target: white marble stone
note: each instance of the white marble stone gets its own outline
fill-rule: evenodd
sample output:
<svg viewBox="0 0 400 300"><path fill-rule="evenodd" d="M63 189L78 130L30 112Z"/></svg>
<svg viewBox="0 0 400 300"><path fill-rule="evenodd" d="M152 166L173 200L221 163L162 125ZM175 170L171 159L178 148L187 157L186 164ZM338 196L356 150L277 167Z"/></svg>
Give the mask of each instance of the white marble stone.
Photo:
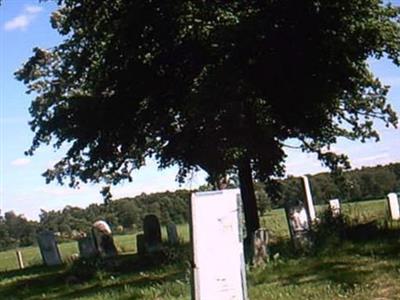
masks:
<svg viewBox="0 0 400 300"><path fill-rule="evenodd" d="M247 299L246 278L244 259L243 245L240 232L240 208L239 210L240 192L238 189L209 192L201 192L192 194L191 203L191 223L192 242L194 254L193 268L194 280L194 300L210 300L214 299L223 300L243 300Z"/></svg>
<svg viewBox="0 0 400 300"><path fill-rule="evenodd" d="M336 217L340 215L341 213L341 208L339 199L333 199L329 200L329 208L331 212L333 217Z"/></svg>
<svg viewBox="0 0 400 300"><path fill-rule="evenodd" d="M390 215L392 220L400 220L400 215L399 202L398 197L396 193L389 193L387 196L388 204Z"/></svg>
<svg viewBox="0 0 400 300"><path fill-rule="evenodd" d="M316 215L312 197L309 181L307 176L302 176L303 186L304 193L305 197L305 203L311 223L316 221Z"/></svg>

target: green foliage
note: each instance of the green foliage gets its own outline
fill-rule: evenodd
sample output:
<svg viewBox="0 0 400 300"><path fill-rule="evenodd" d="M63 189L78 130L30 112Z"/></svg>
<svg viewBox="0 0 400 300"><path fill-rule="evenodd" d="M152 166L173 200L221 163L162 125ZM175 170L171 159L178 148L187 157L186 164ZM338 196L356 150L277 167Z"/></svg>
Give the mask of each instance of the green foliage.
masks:
<svg viewBox="0 0 400 300"><path fill-rule="evenodd" d="M15 76L27 85L28 93L36 94L30 110L32 116L31 127L35 134L29 155L42 144L53 143L55 149L68 142L69 149L64 158L44 174L48 181L69 179L71 186L90 181L115 184L124 179L130 179L131 170L142 167L147 157L155 157L161 168L176 164L180 167L178 178L183 181L192 171L202 167L213 178L230 171L235 172L241 163L249 161L256 177L265 180L273 175L280 176L284 170L284 142L292 137L298 140L303 150L317 153L319 158L333 170L348 166L346 155L338 155L327 149L340 137L363 140L378 137L373 120L381 120L388 126L397 124L396 114L386 102L388 90L371 72L366 61L369 57L381 58L385 55L398 66L400 51L399 9L376 0L297 1L231 1L227 2L179 1L156 2L59 0L60 9L52 14L52 26L66 38L60 45L48 50L35 48L34 54Z"/></svg>
<svg viewBox="0 0 400 300"><path fill-rule="evenodd" d="M5 249L13 247L22 247L31 245L36 242L36 231L39 227L37 222L29 221L21 215L17 215L11 211L5 213L4 216L0 216L0 249Z"/></svg>
<svg viewBox="0 0 400 300"><path fill-rule="evenodd" d="M346 232L347 232L350 226L347 220L351 219L343 214L337 216L333 216L330 210L326 209L323 213L319 215L319 219L318 223L313 226L314 243L314 247L316 252L322 252L327 251L334 252L336 248L340 246L343 242L346 236Z"/></svg>

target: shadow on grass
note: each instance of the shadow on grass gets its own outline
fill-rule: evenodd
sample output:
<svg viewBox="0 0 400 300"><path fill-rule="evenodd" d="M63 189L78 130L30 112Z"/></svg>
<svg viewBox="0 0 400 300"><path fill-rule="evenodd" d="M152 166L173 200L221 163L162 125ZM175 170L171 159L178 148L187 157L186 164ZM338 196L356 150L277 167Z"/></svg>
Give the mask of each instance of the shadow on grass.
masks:
<svg viewBox="0 0 400 300"><path fill-rule="evenodd" d="M64 270L65 266L62 266L48 267L44 265L37 265L33 266L30 266L26 268L21 270L17 270L1 271L0 274L0 282L4 280L10 279L21 276L29 276L44 275L57 272L63 270Z"/></svg>
<svg viewBox="0 0 400 300"><path fill-rule="evenodd" d="M120 255L113 259L109 259L101 260L101 265L96 265L97 270L89 277L87 277L84 260L70 266L64 266L56 268L40 267L34 267L16 271L4 272L1 278L8 278L10 282L3 285L0 290L0 299L35 299L43 297L47 299L72 299L89 295L94 294L122 289L127 285L135 287L145 287L184 277L184 272L179 267L160 273L160 266L157 260L148 259L144 259L136 254L129 255ZM119 278L113 283L111 278Z"/></svg>
<svg viewBox="0 0 400 300"><path fill-rule="evenodd" d="M250 280L256 285L261 284L278 284L282 286L297 286L310 283L318 285L333 284L336 288L346 292L366 282L372 278L376 278L377 274L387 274L391 272L397 276L396 266L400 266L399 256L400 250L400 227L374 222L362 224L350 225L343 223L343 226L337 227L338 231L332 230L332 226L316 228L320 232L315 232L315 237L320 239L315 241L315 248L307 255L300 256L295 253L289 240L279 240L270 247L272 255L279 252L279 259L271 263L267 270L258 271Z"/></svg>

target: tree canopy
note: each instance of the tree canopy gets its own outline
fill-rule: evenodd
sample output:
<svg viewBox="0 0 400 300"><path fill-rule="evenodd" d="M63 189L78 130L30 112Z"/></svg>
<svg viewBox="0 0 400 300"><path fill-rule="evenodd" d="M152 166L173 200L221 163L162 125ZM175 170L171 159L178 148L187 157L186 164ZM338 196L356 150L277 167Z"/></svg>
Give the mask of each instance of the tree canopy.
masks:
<svg viewBox="0 0 400 300"><path fill-rule="evenodd" d="M285 0L251 1L132 1L58 0L60 9L52 14L51 23L66 40L51 49L34 48L34 54L16 74L35 95L30 111L32 118L30 125L35 134L29 154L33 154L39 145L52 143L57 148L67 142L69 149L64 158L44 174L48 180L69 181L72 187L80 181L105 181L111 185L130 178L131 171L142 166L147 157L154 157L162 168L172 165L179 165L178 179L183 181L190 171L201 168L214 177L239 170L244 166L247 173L261 180L284 175L285 141L295 137L303 150L317 153L319 158L332 170L348 166L347 156L334 154L328 148L340 138L357 139L379 138L374 128L374 120L380 119L388 126L398 124L395 113L386 101L388 89L371 72L366 59L388 57L395 65L400 65L400 9L376 0L294 1Z"/></svg>

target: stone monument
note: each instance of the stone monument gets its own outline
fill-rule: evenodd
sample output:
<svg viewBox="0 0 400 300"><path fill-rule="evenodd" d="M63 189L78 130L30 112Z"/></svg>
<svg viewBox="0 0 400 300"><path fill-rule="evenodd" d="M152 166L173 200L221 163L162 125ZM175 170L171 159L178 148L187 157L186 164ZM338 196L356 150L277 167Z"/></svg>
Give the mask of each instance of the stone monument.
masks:
<svg viewBox="0 0 400 300"><path fill-rule="evenodd" d="M54 266L62 264L62 261L55 236L53 232L48 230L47 230L40 232L37 237L39 247L44 264L48 266Z"/></svg>
<svg viewBox="0 0 400 300"><path fill-rule="evenodd" d="M109 226L105 221L101 220L99 220L94 223L92 227L92 233L94 242L97 250L100 255L104 257L112 257L117 255L118 253L113 240L112 232Z"/></svg>
<svg viewBox="0 0 400 300"><path fill-rule="evenodd" d="M285 210L289 228L290 235L295 249L299 251L303 251L309 249L312 244L311 233L311 227L308 215L305 208L302 204L292 205L293 206L287 205L285 206Z"/></svg>
<svg viewBox="0 0 400 300"><path fill-rule="evenodd" d="M391 219L392 220L400 220L400 212L398 196L396 193L390 193L387 195L387 199L389 211Z"/></svg>
<svg viewBox="0 0 400 300"><path fill-rule="evenodd" d="M151 253L160 251L162 247L161 248L162 243L161 236L161 230L160 223L157 217L157 216L150 214L152 215L146 215L143 221L143 225L144 245L147 253Z"/></svg>

